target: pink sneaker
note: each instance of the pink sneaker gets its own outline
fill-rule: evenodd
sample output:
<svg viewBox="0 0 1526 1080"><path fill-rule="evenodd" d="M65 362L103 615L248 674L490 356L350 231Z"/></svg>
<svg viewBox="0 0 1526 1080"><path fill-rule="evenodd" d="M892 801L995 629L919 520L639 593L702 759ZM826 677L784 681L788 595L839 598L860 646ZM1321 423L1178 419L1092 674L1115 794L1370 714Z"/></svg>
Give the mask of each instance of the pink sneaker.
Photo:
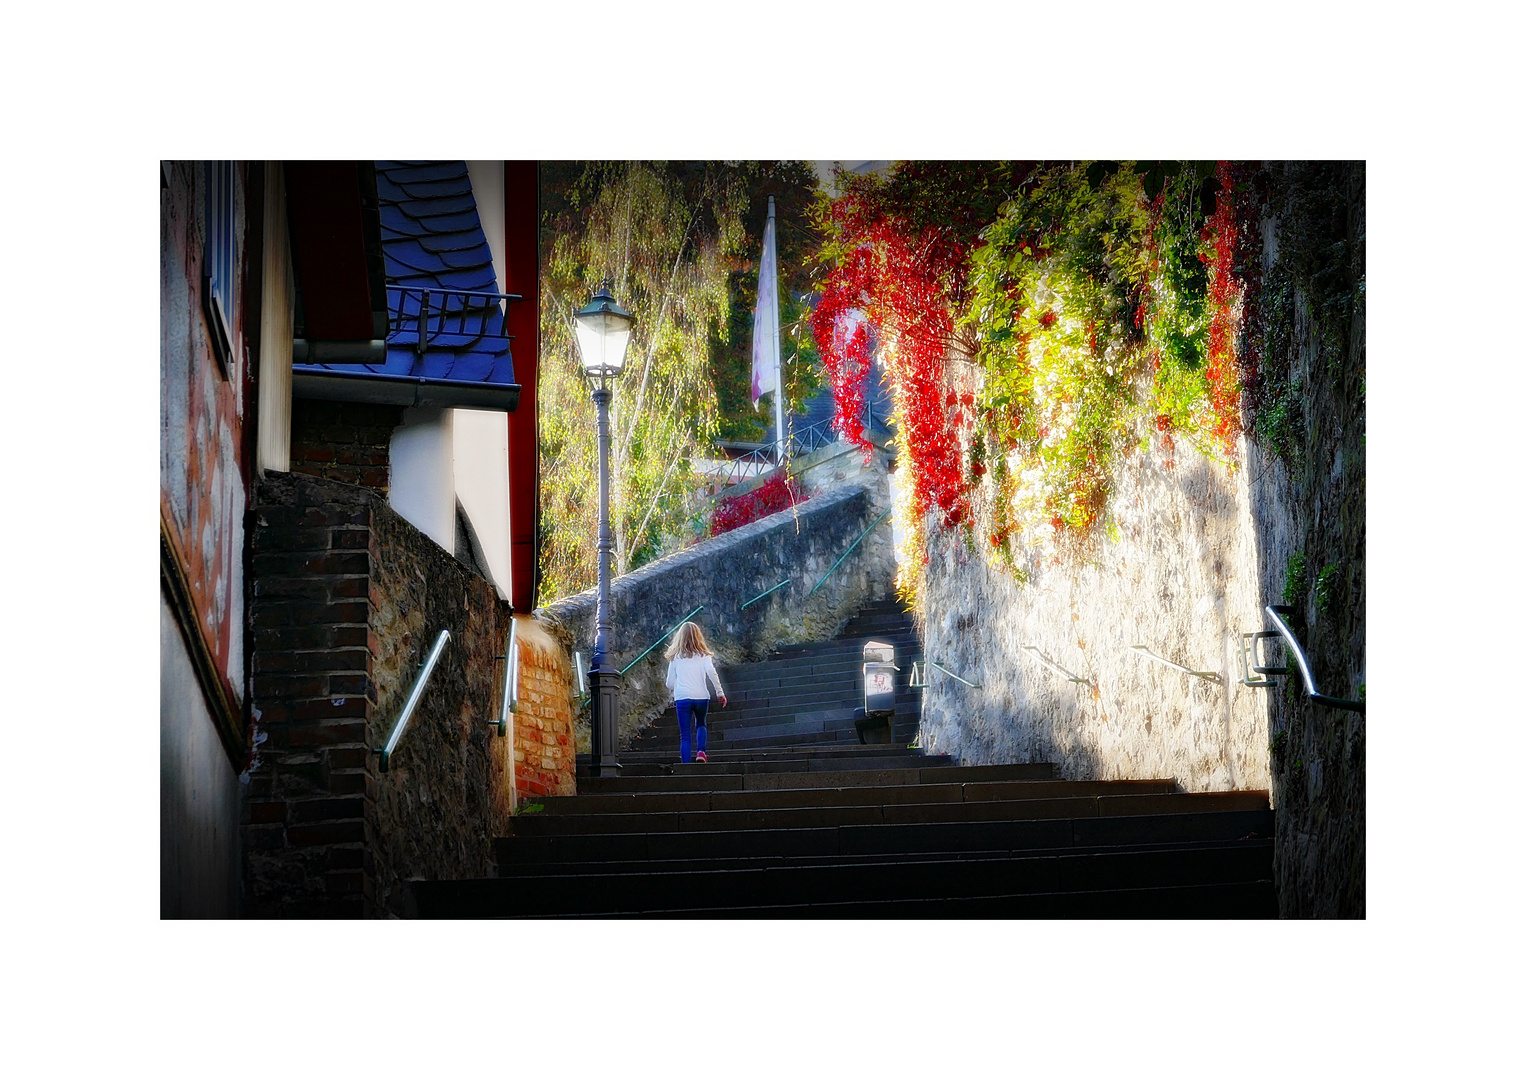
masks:
<svg viewBox="0 0 1526 1080"><path fill-rule="evenodd" d="M698 751L695 757L697 762L708 762L707 754L703 751Z"/></svg>

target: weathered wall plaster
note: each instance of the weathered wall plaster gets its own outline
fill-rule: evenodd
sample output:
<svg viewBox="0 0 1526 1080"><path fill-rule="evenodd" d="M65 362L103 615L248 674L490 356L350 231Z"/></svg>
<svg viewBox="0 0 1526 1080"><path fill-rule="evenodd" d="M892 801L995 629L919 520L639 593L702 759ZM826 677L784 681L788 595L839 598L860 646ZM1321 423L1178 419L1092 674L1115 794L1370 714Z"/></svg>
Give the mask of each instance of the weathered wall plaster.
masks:
<svg viewBox="0 0 1526 1080"><path fill-rule="evenodd" d="M1244 478L1178 444L1171 469L1161 467L1166 452L1157 439L1156 453L1134 453L1122 467L1113 503L1119 536L1103 542L1096 564L1078 568L1044 565L1025 586L989 564L958 535L930 523L926 580L926 655L982 687L975 691L933 670L923 706L923 744L931 751L950 752L966 763L1053 761L1067 779L1173 778L1189 791L1268 788L1269 784L1265 693L1238 684L1235 651L1240 631L1261 628L1258 562ZM1191 670L1216 672L1214 681L1184 675L1131 651L1136 643ZM1042 665L1023 645L1036 645L1044 658L1089 681L1075 684Z"/></svg>

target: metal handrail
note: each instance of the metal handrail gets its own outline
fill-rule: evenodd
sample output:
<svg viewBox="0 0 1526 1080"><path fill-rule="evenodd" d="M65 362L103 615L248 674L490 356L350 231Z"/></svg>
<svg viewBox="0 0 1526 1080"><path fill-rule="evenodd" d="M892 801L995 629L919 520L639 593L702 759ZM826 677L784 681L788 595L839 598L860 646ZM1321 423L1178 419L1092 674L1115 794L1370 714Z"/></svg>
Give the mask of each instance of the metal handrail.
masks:
<svg viewBox="0 0 1526 1080"><path fill-rule="evenodd" d="M622 676L626 673L653 650L675 632L681 626L695 615L704 609L704 605L697 607L666 632L620 671Z"/></svg>
<svg viewBox="0 0 1526 1080"><path fill-rule="evenodd" d="M1020 646L1024 650L1028 651L1045 667L1067 678L1070 682L1088 684L1091 680L1076 675L1043 656L1036 645L1029 644Z"/></svg>
<svg viewBox="0 0 1526 1080"><path fill-rule="evenodd" d="M517 712L519 662L517 644L517 623L511 619L509 631L504 655L505 667L502 699L499 716L495 725L498 737L505 737L508 732L508 719L510 714Z"/></svg>
<svg viewBox="0 0 1526 1080"><path fill-rule="evenodd" d="M1335 698L1318 691L1305 653L1290 627L1283 619L1282 614L1291 615L1294 609L1284 605L1267 605L1264 609L1273 622L1291 651L1300 669L1306 690L1311 700L1332 707L1365 714L1365 701Z"/></svg>
<svg viewBox="0 0 1526 1080"><path fill-rule="evenodd" d="M406 729L413 713L419 702L430 677L451 635L449 629L442 629L424 663L414 681L407 699L385 747L380 752L379 771L384 772L388 771L392 754Z"/></svg>
<svg viewBox="0 0 1526 1080"><path fill-rule="evenodd" d="M887 510L864 530L860 535L848 548L838 560L816 584L807 595L807 600L820 589L847 557L868 534L889 516L893 508Z"/></svg>
<svg viewBox="0 0 1526 1080"><path fill-rule="evenodd" d="M913 662L908 685L912 688L924 689L929 685L926 679L926 668L930 666L938 670L971 688L978 689L982 688L980 683L972 683L934 661L926 660Z"/></svg>
<svg viewBox="0 0 1526 1080"><path fill-rule="evenodd" d="M767 596L791 582L793 578L787 578L776 585L768 589L742 604L740 610L744 610L750 605Z"/></svg>
<svg viewBox="0 0 1526 1080"><path fill-rule="evenodd" d="M1195 671L1161 657L1142 644L1128 646L1129 649L1157 662L1188 675L1211 681L1223 683L1222 677L1218 672L1210 671Z"/></svg>

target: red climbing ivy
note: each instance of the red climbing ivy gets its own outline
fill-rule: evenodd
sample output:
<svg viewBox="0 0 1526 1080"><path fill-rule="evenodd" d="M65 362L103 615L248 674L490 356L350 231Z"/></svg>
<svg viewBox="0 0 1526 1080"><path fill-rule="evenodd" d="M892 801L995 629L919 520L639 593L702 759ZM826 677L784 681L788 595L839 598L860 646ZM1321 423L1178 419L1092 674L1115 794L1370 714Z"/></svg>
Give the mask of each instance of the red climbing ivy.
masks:
<svg viewBox="0 0 1526 1080"><path fill-rule="evenodd" d="M1239 397L1243 377L1254 378L1255 357L1236 343L1246 306L1254 303L1255 240L1248 168L1225 162L1058 163L902 163L886 177L839 177L843 193L822 203L824 280L812 325L836 393L841 434L866 447L859 417L872 329L894 386L898 438L910 489L903 526L917 549L923 515L936 506L943 526L980 522L973 533L1015 572L1014 540L1046 549L1057 538L1084 538L1104 523L1120 459L1156 441L1164 469L1174 465L1177 436L1232 464L1241 428ZM953 356L971 364L954 378Z"/></svg>
<svg viewBox="0 0 1526 1080"><path fill-rule="evenodd" d="M833 385L840 433L866 449L869 445L862 432L862 380L869 361L866 320L877 328L888 346L881 355L893 384L903 447L910 467L912 511L918 518L935 505L945 526L966 521L969 511L960 434L971 418L949 391L945 362L954 340L953 291L966 273L970 240L951 225L930 222L917 226L909 215L892 210L892 195L872 178L847 179L847 190L825 208L828 274L813 319L813 330Z"/></svg>
<svg viewBox="0 0 1526 1080"><path fill-rule="evenodd" d="M711 514L709 536L717 536L802 502L804 498L800 484L793 478L785 478L777 472L756 489L744 494L723 499L717 502Z"/></svg>
<svg viewBox="0 0 1526 1080"><path fill-rule="evenodd" d="M1211 312L1208 334L1208 354L1205 375L1212 418L1212 434L1219 442L1226 456L1234 456L1241 427L1239 408L1239 371L1236 360L1237 305L1240 297L1241 285L1235 274L1236 253L1240 235L1240 226L1235 216L1233 187L1229 163L1221 160L1217 169L1219 184L1215 209L1201 232L1206 248L1200 257L1210 268L1208 295Z"/></svg>

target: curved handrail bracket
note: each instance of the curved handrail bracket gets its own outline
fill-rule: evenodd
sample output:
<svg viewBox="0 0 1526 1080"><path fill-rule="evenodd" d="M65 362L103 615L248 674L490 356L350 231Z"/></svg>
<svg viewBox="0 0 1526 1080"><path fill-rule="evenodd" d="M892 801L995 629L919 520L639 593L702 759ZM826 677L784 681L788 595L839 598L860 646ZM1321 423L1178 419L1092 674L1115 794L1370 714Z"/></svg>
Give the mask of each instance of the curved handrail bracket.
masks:
<svg viewBox="0 0 1526 1080"><path fill-rule="evenodd" d="M1270 687L1278 685L1273 679L1265 678L1254 679L1250 676L1252 671L1262 675L1289 674L1289 669L1285 667L1274 667L1255 664L1257 643L1264 639L1281 637L1276 631L1259 631L1252 633L1241 633L1238 653L1241 675L1240 682L1247 687Z"/></svg>
<svg viewBox="0 0 1526 1080"><path fill-rule="evenodd" d="M1127 648L1147 658L1172 668L1187 675L1222 684L1222 677L1218 672L1191 670L1156 654L1146 646L1141 644L1134 644Z"/></svg>
<svg viewBox="0 0 1526 1080"><path fill-rule="evenodd" d="M407 699L385 747L380 752L379 771L388 772L391 757L407 727L412 715L421 699L430 677L451 635L449 629L442 629L424 663L414 681Z"/></svg>
<svg viewBox="0 0 1526 1080"><path fill-rule="evenodd" d="M1027 651L1045 667L1074 683L1089 684L1091 679L1079 676L1067 670L1045 657L1039 650L1038 645L1028 644L1020 647Z"/></svg>
<svg viewBox="0 0 1526 1080"><path fill-rule="evenodd" d="M1332 707L1365 714L1365 702L1331 697L1318 691L1305 653L1292 630L1281 616L1293 614L1293 608L1283 605L1266 605L1265 610L1292 653L1301 673L1306 691L1311 700Z"/></svg>

